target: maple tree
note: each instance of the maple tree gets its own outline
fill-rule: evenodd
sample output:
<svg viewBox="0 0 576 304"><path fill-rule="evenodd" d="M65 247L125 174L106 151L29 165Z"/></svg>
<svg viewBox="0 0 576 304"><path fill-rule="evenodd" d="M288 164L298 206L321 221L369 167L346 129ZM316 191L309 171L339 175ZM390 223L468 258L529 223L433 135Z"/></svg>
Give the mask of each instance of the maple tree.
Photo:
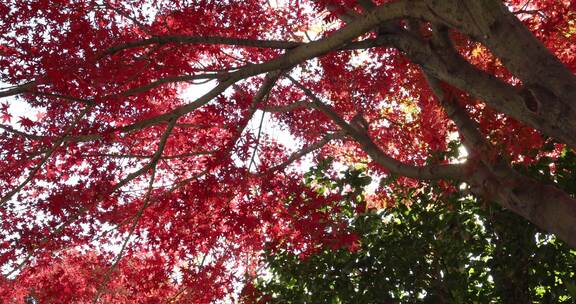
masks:
<svg viewBox="0 0 576 304"><path fill-rule="evenodd" d="M259 253L267 246L291 250L306 256L323 246L358 249L358 236L347 232L342 221L326 210L338 210L339 193L318 193L305 186L296 164L307 155L334 156L342 163L366 163L370 176L399 176L397 187L414 187L431 181L456 181L473 194L493 201L576 247L576 200L558 184L536 180L513 167L576 148L576 33L576 2L551 0L401 0L389 1L347 0L284 1L86 0L10 0L0 3L0 80L7 85L1 90L0 224L1 228L0 261L4 274L0 287L3 302L24 301L27 295L44 302L57 302L75 296L76 301L152 302L160 300L201 303L229 297L244 274L256 271ZM430 157L439 151L443 151L456 133L469 155L464 163ZM261 128L265 113L294 138L299 148L290 147ZM372 199L385 205L388 189L380 187ZM63 279L62 288L47 288L55 275ZM211 86L207 93L200 93L197 84ZM542 146L552 144L556 149L544 152ZM458 189L445 182L446 193Z"/></svg>

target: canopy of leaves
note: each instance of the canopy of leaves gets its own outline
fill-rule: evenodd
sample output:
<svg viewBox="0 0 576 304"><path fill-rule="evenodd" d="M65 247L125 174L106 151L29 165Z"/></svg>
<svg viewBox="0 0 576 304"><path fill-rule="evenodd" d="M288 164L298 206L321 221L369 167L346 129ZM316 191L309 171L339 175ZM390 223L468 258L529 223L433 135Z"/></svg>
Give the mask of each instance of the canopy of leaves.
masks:
<svg viewBox="0 0 576 304"><path fill-rule="evenodd" d="M307 183L303 168L332 156L339 165L363 164L370 179L393 178L394 182L377 185L370 203L380 208L400 192L415 189L402 203L412 202L411 210L435 211L426 207L432 182L444 193L467 192L466 210L474 210L473 201L488 200L528 221L572 247L576 246L576 200L564 183L575 170L561 167L556 159L576 147L576 1L566 0L151 0L5 0L0 3L0 287L0 302L38 301L42 303L89 302L154 303L160 302L205 303L236 300L239 288L259 270L263 250L310 256L327 248L359 252L359 233L349 229L352 209L341 205L348 192L331 189L321 193ZM438 208L434 225L461 218L459 228L475 224ZM545 180L526 172L526 166L548 160L553 163L538 170L553 176ZM436 157L449 150L455 138L469 154ZM469 231L470 235L485 233L486 248L499 248L487 225L483 231ZM338 169L325 172L327 180L338 179ZM376 221L367 217L363 229L369 229ZM364 183L369 179L351 174Z"/></svg>

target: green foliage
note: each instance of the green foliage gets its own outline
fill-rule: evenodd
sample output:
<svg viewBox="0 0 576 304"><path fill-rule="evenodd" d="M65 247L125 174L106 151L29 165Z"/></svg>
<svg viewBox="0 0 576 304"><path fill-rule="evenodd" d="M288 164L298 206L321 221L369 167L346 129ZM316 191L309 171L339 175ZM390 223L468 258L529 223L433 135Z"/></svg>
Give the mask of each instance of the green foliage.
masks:
<svg viewBox="0 0 576 304"><path fill-rule="evenodd" d="M278 303L559 303L571 303L576 297L576 253L552 235L545 234L530 223L494 204L482 201L461 192L445 195L437 185L429 184L421 188L400 191L394 194L395 206L386 210L366 212L359 215L353 211L364 204L364 188L371 182L360 167L347 170L337 180L325 174L329 161L311 170L305 182L321 191L336 190L347 193L340 215L348 220L350 230L360 236L361 247L356 251L326 249L305 259L286 251L266 253L270 274L256 279L255 284L267 302ZM554 179L567 190L573 193L576 188L576 179L571 175L560 172L575 172L576 158L573 152L565 152L555 163L557 174L550 174L551 159L545 157L525 171L542 180ZM384 183L394 183L394 179L386 179Z"/></svg>

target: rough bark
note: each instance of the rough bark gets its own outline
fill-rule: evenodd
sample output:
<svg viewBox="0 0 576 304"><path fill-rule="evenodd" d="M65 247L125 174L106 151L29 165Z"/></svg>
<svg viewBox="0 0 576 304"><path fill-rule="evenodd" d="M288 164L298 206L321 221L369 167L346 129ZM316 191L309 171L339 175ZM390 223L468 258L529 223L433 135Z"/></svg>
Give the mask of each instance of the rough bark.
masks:
<svg viewBox="0 0 576 304"><path fill-rule="evenodd" d="M450 117L454 121L465 138L464 144L480 159L468 162L466 168L459 168L459 173L453 173L452 177L470 184L475 194L489 198L547 231L554 233L572 247L576 246L576 200L559 188L522 175L501 159L491 160L482 157L488 148L476 127L461 109L454 107L450 101L442 101L443 95L438 86L438 81L445 81L482 100L494 108L571 146L576 148L576 113L573 106L576 92L576 77L535 38L529 31L500 1L429 0L411 2L407 17L418 18L461 31L487 46L505 65L513 73L523 81L523 89L518 89L475 67L458 54L447 41L425 41L413 33L400 30L392 34L388 34L391 44L404 52L415 63L421 66ZM381 152L366 134L348 130L354 139L359 142L367 154L379 163L393 172L416 178L427 179L431 177L429 172L410 172L398 169L395 163L380 160ZM331 117L336 124L346 130L347 127L340 117ZM323 109L324 113L330 116L329 109ZM534 68L534 62L538 62L538 68ZM534 98L538 108L533 107Z"/></svg>
<svg viewBox="0 0 576 304"><path fill-rule="evenodd" d="M492 106L533 127L574 147L574 134L576 134L576 76L569 71L504 5L501 1L494 0L480 1L450 0L446 1L430 0L427 5L428 9L423 18L431 21L438 22L467 34L487 47L516 76L523 82L521 97L503 96L505 102L514 103L516 108L525 108L512 111L499 109L498 104L487 98L483 99Z"/></svg>

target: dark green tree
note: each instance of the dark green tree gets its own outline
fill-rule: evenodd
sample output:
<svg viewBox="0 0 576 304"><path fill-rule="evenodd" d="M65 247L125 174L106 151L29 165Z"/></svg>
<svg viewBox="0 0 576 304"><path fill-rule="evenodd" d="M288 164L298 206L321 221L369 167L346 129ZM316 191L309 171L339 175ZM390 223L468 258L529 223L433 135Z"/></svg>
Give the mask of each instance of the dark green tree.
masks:
<svg viewBox="0 0 576 304"><path fill-rule="evenodd" d="M552 235L543 232L522 218L488 201L481 201L461 190L447 194L444 187L431 183L415 188L396 188L391 199L396 202L393 207L356 213L365 206L365 189L371 181L364 171L356 168L347 170L336 179L326 173L326 163L313 169L308 173L306 182L320 192L341 191L346 194L338 215L346 219L350 229L360 237L358 250L326 248L310 256L304 258L288 250L267 251L268 272L253 281L257 290L252 299L274 303L570 303L576 299L576 252ZM559 159L554 160L544 157L531 166L517 169L543 181L548 181L552 178L568 192L574 193L576 189L576 177L571 174L576 167L576 155L566 150ZM385 185L392 185L397 181L393 177L380 181Z"/></svg>

